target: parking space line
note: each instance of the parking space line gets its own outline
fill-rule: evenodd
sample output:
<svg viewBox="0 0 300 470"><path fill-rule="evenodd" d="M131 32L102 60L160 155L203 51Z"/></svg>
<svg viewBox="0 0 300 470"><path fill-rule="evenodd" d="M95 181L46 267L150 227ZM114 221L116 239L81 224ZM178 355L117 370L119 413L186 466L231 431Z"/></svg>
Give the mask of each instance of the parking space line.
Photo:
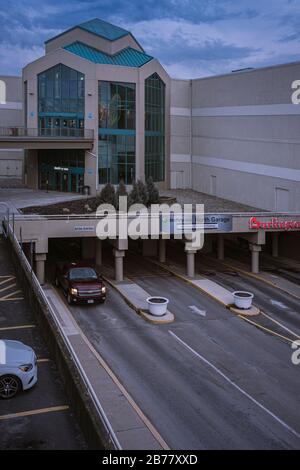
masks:
<svg viewBox="0 0 300 470"><path fill-rule="evenodd" d="M15 298L10 298L0 299L0 302L17 301L20 300L24 300L24 297L13 297Z"/></svg>
<svg viewBox="0 0 300 470"><path fill-rule="evenodd" d="M13 277L7 277L7 278L1 281L0 284L1 285L2 285L10 281L14 281L12 280L16 278Z"/></svg>
<svg viewBox="0 0 300 470"><path fill-rule="evenodd" d="M0 275L0 279L7 278L15 279L15 276L11 275Z"/></svg>
<svg viewBox="0 0 300 470"><path fill-rule="evenodd" d="M37 363L46 363L51 361L51 359L49 358L39 358L41 359L37 359Z"/></svg>
<svg viewBox="0 0 300 470"><path fill-rule="evenodd" d="M243 389L226 375L218 368L208 360L196 351L175 334L173 331L169 330L169 334L178 342L183 346L190 352L203 362L215 372L222 377L225 381L231 385L243 395L267 414L274 419L277 423L281 424L284 428L300 440L300 433L299 433L280 418L274 413L258 401Z"/></svg>
<svg viewBox="0 0 300 470"><path fill-rule="evenodd" d="M14 283L12 284L1 289L0 288L0 293L5 291L11 288L16 286L16 283Z"/></svg>
<svg viewBox="0 0 300 470"><path fill-rule="evenodd" d="M13 330L21 329L34 328L36 327L36 325L30 324L26 325L22 325L6 327L2 327L1 326L0 331Z"/></svg>
<svg viewBox="0 0 300 470"><path fill-rule="evenodd" d="M22 291L20 290L16 290L18 291L15 291L2 297L1 299L0 297L0 301L11 300L12 298L11 296L18 294ZM22 298L23 300L23 297Z"/></svg>
<svg viewBox="0 0 300 470"><path fill-rule="evenodd" d="M21 417L31 416L41 414L48 413L52 412L65 411L69 409L69 405L63 405L61 406L57 406L26 411L9 414L0 416L0 420L6 420Z"/></svg>

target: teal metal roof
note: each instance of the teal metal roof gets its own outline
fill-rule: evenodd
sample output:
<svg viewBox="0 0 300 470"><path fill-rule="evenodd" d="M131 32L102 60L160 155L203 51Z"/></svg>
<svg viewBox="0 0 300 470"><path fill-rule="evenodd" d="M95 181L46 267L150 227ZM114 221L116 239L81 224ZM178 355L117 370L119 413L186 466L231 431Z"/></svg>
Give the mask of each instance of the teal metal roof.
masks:
<svg viewBox="0 0 300 470"><path fill-rule="evenodd" d="M110 55L103 52L99 50L87 45L80 42L75 42L71 44L64 47L64 49L85 59L97 64L105 64L121 66L134 67L140 67L148 62L154 58L146 54L130 47L124 49L114 55Z"/></svg>
<svg viewBox="0 0 300 470"><path fill-rule="evenodd" d="M83 29L112 41L116 40L131 33L124 29L109 23L97 18L91 20L84 22L78 25L79 28Z"/></svg>
<svg viewBox="0 0 300 470"><path fill-rule="evenodd" d="M78 28L103 38L110 41L114 41L119 39L122 37L129 35L133 37L130 32L120 27L114 25L98 18L94 18L94 19L84 22L78 25L74 26L52 38L46 41L45 40L45 44L73 30ZM137 42L135 38L133 39Z"/></svg>

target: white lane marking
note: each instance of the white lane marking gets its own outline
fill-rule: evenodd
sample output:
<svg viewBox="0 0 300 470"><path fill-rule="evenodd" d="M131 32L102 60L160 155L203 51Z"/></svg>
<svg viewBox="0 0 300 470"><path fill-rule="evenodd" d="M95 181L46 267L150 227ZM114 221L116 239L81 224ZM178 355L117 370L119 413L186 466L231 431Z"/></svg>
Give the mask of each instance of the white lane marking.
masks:
<svg viewBox="0 0 300 470"><path fill-rule="evenodd" d="M289 309L289 307L282 303L282 302L271 299L270 301L272 305L278 307L282 309Z"/></svg>
<svg viewBox="0 0 300 470"><path fill-rule="evenodd" d="M241 393L269 415L276 421L282 425L286 429L294 435L300 440L300 434L296 431L267 408L250 395L244 390L240 387L228 377L219 369L197 352L193 349L186 343L176 335L176 334L169 330L169 333L180 343L187 349L206 364L210 367Z"/></svg>
<svg viewBox="0 0 300 470"><path fill-rule="evenodd" d="M295 337L300 339L299 336L300 335L296 333L285 326L280 322L279 322L270 316L265 313L261 311L261 314L269 319L276 324L277 324L282 328L290 333L295 336Z"/></svg>
<svg viewBox="0 0 300 470"><path fill-rule="evenodd" d="M206 311L204 310L200 310L198 307L194 306L189 306L190 309L195 313L204 317L206 316Z"/></svg>

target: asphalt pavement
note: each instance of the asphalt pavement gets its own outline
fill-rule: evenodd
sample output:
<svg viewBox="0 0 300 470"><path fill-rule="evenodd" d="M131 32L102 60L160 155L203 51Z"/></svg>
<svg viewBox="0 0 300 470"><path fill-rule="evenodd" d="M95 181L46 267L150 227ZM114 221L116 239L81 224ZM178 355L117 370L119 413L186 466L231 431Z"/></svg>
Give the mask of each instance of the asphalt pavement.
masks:
<svg viewBox="0 0 300 470"><path fill-rule="evenodd" d="M126 254L125 274L152 295L164 295L170 299L170 310L176 315L174 324L160 326L148 324L131 309L112 288L104 305L94 306L71 306L72 314L96 349L101 354L146 415L172 449L275 449L300 448L300 419L299 406L300 377L298 369L291 362L292 349L289 344L250 325L189 285L155 267L139 256Z"/></svg>

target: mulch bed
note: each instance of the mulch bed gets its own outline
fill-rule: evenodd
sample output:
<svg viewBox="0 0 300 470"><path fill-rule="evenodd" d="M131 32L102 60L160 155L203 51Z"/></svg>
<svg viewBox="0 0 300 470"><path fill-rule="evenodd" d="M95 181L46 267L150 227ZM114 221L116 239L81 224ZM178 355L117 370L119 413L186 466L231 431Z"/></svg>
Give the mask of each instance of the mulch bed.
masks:
<svg viewBox="0 0 300 470"><path fill-rule="evenodd" d="M66 214L64 215L73 214L87 214L96 212L97 208L101 203L99 198L95 197L88 197L90 198L62 202L48 205L26 207L19 210L24 214L32 214L49 215Z"/></svg>
<svg viewBox="0 0 300 470"><path fill-rule="evenodd" d="M67 201L49 205L36 206L26 207L19 210L24 214L54 215L58 215L85 214L91 214L95 213L98 207L101 203L100 197L88 197L90 198L75 200ZM174 198L161 197L160 203L173 204L177 200Z"/></svg>

